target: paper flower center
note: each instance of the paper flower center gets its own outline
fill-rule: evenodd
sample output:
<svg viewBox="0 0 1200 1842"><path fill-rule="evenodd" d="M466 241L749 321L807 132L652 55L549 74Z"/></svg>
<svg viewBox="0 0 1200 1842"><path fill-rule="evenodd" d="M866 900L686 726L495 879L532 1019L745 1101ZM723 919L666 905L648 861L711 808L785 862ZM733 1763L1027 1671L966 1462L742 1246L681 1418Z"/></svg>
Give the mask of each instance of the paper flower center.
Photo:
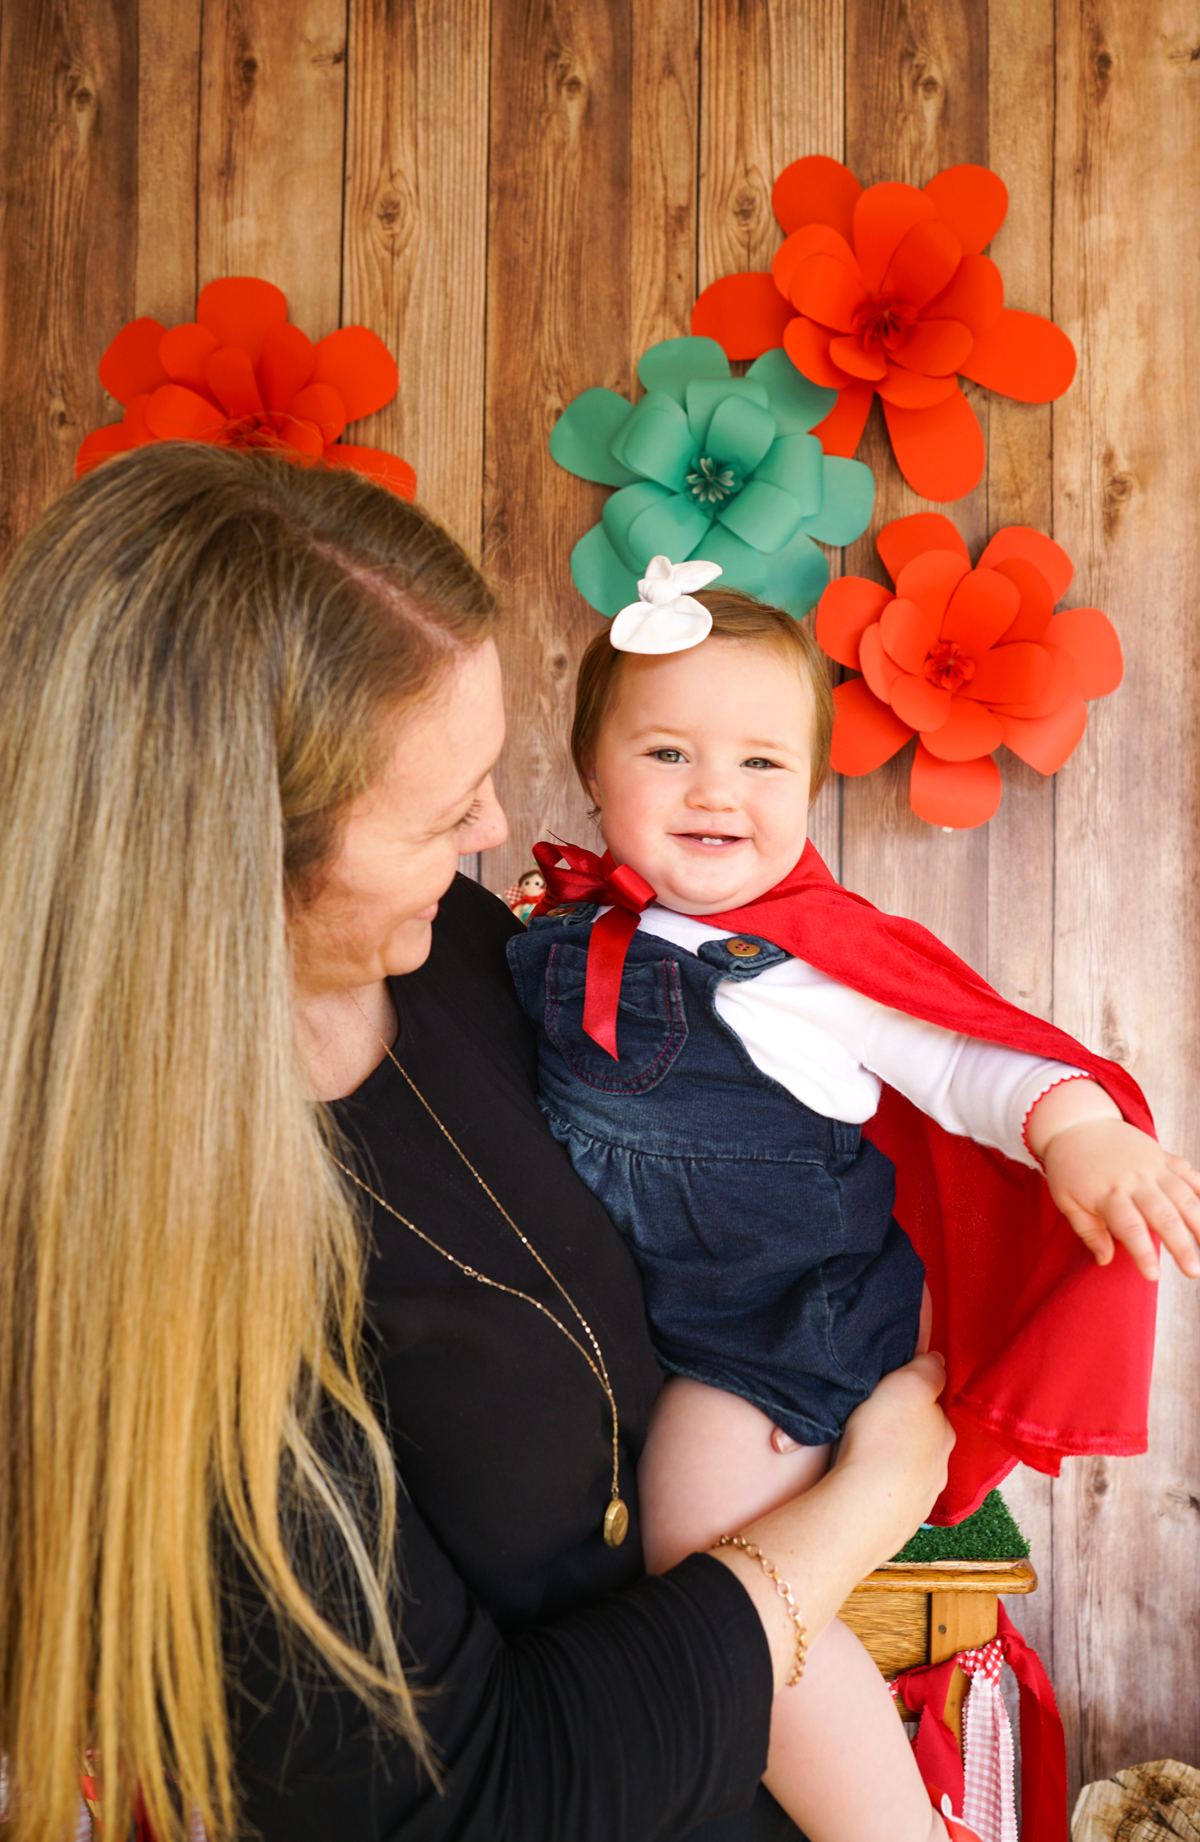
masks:
<svg viewBox="0 0 1200 1842"><path fill-rule="evenodd" d="M229 420L216 436L215 445L232 447L237 449L258 448L273 450L283 449L286 445L281 432L282 416L274 412L251 412L243 417Z"/></svg>
<svg viewBox="0 0 1200 1842"><path fill-rule="evenodd" d="M742 471L733 463L708 456L697 455L693 459L685 481L688 492L699 504L719 507L740 491L745 479Z"/></svg>
<svg viewBox="0 0 1200 1842"><path fill-rule="evenodd" d="M974 660L952 641L941 641L927 656L924 669L925 678L933 685L955 692L974 677L976 666Z"/></svg>
<svg viewBox="0 0 1200 1842"><path fill-rule="evenodd" d="M854 313L851 330L866 344L878 344L892 352L905 344L911 329L917 321L917 309L906 301L892 295L875 295L868 298Z"/></svg>

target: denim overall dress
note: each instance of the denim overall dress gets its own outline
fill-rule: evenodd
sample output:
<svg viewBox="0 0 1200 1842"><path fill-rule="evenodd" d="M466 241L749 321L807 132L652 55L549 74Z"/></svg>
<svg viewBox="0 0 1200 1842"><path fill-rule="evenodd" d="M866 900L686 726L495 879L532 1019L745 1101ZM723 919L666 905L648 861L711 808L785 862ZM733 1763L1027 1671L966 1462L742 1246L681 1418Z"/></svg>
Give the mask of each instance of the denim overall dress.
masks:
<svg viewBox="0 0 1200 1842"><path fill-rule="evenodd" d="M907 1362L915 1352L923 1281L923 1265L892 1215L894 1166L851 1125L818 1115L758 1067L714 1007L720 981L752 979L790 956L776 945L748 934L703 944L695 955L639 929L629 946L619 995L617 1061L582 1031L588 943L595 905L557 907L509 942L508 953L521 1002L538 1031L540 1104L552 1131L630 1244L641 1269L656 1353L663 1367L744 1397L802 1444L829 1443L883 1374Z"/></svg>

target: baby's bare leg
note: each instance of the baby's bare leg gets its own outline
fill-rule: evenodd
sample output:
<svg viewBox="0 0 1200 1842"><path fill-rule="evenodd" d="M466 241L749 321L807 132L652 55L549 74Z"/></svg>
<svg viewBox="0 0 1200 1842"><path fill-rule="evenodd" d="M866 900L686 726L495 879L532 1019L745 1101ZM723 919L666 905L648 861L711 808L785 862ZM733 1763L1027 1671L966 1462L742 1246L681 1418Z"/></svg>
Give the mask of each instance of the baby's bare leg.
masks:
<svg viewBox="0 0 1200 1842"><path fill-rule="evenodd" d="M771 1446L772 1422L758 1409L741 1398L687 1378L673 1377L666 1382L654 1411L639 1470L639 1498L647 1571L664 1572L687 1554L710 1547L722 1533L731 1532L809 1488L827 1469L829 1447L798 1447L781 1454Z"/></svg>
<svg viewBox="0 0 1200 1842"><path fill-rule="evenodd" d="M931 1806L887 1688L865 1649L845 1626L836 1620L811 1648L803 1682L775 1695L766 1785L813 1842L942 1842L946 1828ZM647 1571L660 1572L812 1486L826 1471L830 1447L800 1447L781 1453L773 1447L771 1419L743 1399L678 1376L667 1381L655 1410L639 1470L639 1493Z"/></svg>
<svg viewBox="0 0 1200 1842"><path fill-rule="evenodd" d="M834 1621L811 1648L802 1682L775 1694L772 1711L770 1751L764 1783L813 1842L945 1842L945 1826L931 1804L903 1727L882 1677L861 1642L839 1619Z"/></svg>

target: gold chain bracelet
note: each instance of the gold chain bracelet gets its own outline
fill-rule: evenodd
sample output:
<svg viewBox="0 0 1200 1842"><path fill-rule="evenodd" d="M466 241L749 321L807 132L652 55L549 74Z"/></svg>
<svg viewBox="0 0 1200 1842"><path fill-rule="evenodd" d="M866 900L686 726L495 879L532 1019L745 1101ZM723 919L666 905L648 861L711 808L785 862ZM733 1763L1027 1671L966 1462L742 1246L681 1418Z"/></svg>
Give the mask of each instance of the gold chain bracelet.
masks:
<svg viewBox="0 0 1200 1842"><path fill-rule="evenodd" d="M763 1573L774 1585L776 1591L783 1600L796 1631L796 1659L794 1671L787 1684L788 1688L796 1686L804 1674L808 1643L808 1634L789 1584L783 1580L774 1564L768 1561L758 1544L736 1535L724 1534L713 1544L714 1548L730 1547L739 1550L758 1563Z"/></svg>

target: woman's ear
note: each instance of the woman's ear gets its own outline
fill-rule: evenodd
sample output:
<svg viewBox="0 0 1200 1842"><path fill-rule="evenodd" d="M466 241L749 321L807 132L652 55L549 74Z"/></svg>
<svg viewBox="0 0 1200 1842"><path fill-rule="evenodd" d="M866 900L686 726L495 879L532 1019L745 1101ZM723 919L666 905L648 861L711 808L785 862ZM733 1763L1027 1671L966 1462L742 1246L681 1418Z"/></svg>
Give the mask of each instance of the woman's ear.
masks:
<svg viewBox="0 0 1200 1842"><path fill-rule="evenodd" d="M596 811L600 811L601 803L599 785L595 773L595 764L594 759L589 759L585 757L581 764L588 792Z"/></svg>

